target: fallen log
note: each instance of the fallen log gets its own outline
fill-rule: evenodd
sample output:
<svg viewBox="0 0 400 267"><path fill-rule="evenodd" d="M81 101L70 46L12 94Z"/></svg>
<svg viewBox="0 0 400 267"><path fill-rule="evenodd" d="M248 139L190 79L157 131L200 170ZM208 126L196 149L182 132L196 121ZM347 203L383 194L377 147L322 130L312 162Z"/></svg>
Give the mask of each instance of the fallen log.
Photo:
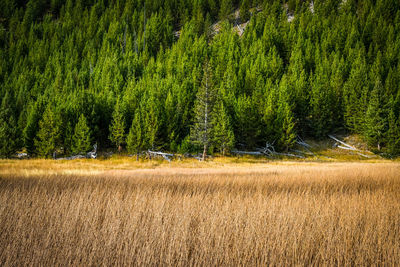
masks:
<svg viewBox="0 0 400 267"><path fill-rule="evenodd" d="M292 151L298 153L305 155L315 156L315 154L313 152L309 151L294 150Z"/></svg>
<svg viewBox="0 0 400 267"><path fill-rule="evenodd" d="M295 157L304 159L305 158L304 156L288 153L281 153L275 152L276 155L291 157Z"/></svg>
<svg viewBox="0 0 400 267"><path fill-rule="evenodd" d="M254 155L258 156L263 155L263 153L258 151L244 151L232 150L231 153L236 154L252 155Z"/></svg>
<svg viewBox="0 0 400 267"><path fill-rule="evenodd" d="M151 155L156 156L160 156L162 157L169 162L171 162L171 158L174 157L174 154L167 153L155 151L148 150L147 152Z"/></svg>
<svg viewBox="0 0 400 267"><path fill-rule="evenodd" d="M86 158L85 156L81 155L75 155L73 156L61 158L57 158L54 160L69 160L82 159Z"/></svg>
<svg viewBox="0 0 400 267"><path fill-rule="evenodd" d="M358 154L360 156L367 158L374 158L372 156L366 155L359 152L356 152L356 154Z"/></svg>
<svg viewBox="0 0 400 267"><path fill-rule="evenodd" d="M301 146L305 147L306 148L312 148L312 146L307 143L298 136L296 142L298 144Z"/></svg>
<svg viewBox="0 0 400 267"><path fill-rule="evenodd" d="M328 135L328 137L329 137L335 141L343 145L344 146L337 146L340 148L346 147L348 149L346 150L351 150L358 151L358 149L353 146L350 145L338 139L331 135Z"/></svg>

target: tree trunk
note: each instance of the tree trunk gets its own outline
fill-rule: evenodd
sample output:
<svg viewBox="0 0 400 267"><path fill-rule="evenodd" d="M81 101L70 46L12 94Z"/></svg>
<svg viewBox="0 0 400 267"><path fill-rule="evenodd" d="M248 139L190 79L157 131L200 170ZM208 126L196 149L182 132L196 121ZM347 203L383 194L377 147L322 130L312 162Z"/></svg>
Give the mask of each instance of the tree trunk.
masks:
<svg viewBox="0 0 400 267"><path fill-rule="evenodd" d="M122 150L122 146L120 144L118 147L118 151L120 154Z"/></svg>
<svg viewBox="0 0 400 267"><path fill-rule="evenodd" d="M202 157L202 161L205 161L205 159L207 155L207 144L204 144L204 148Z"/></svg>
<svg viewBox="0 0 400 267"><path fill-rule="evenodd" d="M139 161L139 153L137 153L137 155L136 160Z"/></svg>

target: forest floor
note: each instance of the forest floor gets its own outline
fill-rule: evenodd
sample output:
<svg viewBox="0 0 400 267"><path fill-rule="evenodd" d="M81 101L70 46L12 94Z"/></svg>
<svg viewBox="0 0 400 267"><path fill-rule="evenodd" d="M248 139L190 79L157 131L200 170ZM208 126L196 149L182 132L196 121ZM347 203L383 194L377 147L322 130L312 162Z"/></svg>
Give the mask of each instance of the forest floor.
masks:
<svg viewBox="0 0 400 267"><path fill-rule="evenodd" d="M38 265L172 265L176 266L205 265L400 265L400 163L386 160L343 162L262 161L258 159L228 158L202 162L190 160L168 162L155 160L136 162L133 158L118 157L108 160L87 160L65 161L43 160L0 160L0 266Z"/></svg>

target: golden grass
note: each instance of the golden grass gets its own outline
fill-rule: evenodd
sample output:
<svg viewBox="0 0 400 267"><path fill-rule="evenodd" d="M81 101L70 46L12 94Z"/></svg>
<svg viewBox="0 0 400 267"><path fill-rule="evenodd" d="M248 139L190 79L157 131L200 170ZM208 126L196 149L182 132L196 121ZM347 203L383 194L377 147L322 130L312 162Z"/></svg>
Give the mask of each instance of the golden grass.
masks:
<svg viewBox="0 0 400 267"><path fill-rule="evenodd" d="M203 165L193 161L169 164L160 162L144 163L117 159L121 162L91 161L57 162L40 160L18 161L0 161L0 265L12 266L27 265L172 265L176 266L205 265L393 265L400 265L400 164L387 162L375 163L318 163L280 162L253 164L233 164L226 161L209 162Z"/></svg>

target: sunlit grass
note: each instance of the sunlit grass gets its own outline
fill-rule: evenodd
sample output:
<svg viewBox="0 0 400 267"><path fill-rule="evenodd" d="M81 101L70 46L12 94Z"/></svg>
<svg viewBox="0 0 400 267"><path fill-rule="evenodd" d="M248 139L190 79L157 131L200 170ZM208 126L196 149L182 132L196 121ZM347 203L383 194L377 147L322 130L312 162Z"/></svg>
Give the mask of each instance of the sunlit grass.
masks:
<svg viewBox="0 0 400 267"><path fill-rule="evenodd" d="M387 161L376 163L355 162L351 163L283 162L254 162L249 157L249 162L231 163L237 159L217 159L204 163L193 160L170 163L158 160L137 162L130 158L119 157L107 160L58 161L46 160L0 161L0 265L18 266L23 265L163 265L185 266L192 265L359 265L398 265L400 261L400 164Z"/></svg>

